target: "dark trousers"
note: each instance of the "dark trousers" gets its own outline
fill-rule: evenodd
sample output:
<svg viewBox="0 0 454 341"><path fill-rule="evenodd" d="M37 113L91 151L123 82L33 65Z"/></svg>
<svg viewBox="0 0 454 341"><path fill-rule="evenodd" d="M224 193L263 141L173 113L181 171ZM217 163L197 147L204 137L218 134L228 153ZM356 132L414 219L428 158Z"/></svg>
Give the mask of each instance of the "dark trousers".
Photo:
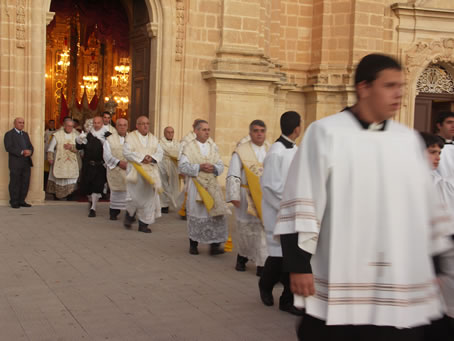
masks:
<svg viewBox="0 0 454 341"><path fill-rule="evenodd" d="M25 202L26 197L28 192L30 180L31 168L28 166L18 168L14 168L10 169L10 179L9 188L10 200L10 204L17 204Z"/></svg>
<svg viewBox="0 0 454 341"><path fill-rule="evenodd" d="M305 314L302 319L297 331L299 341L306 341L318 340L329 341L408 341L424 341L424 327L419 327L406 329L402 329L386 326L364 325L339 325L327 326L324 321L320 320L309 315Z"/></svg>
<svg viewBox="0 0 454 341"><path fill-rule="evenodd" d="M267 291L271 292L276 284L280 281L283 285L284 289L280 298L280 306L293 305L293 295L290 289L289 272L283 272L283 257L267 257L259 283L260 288Z"/></svg>

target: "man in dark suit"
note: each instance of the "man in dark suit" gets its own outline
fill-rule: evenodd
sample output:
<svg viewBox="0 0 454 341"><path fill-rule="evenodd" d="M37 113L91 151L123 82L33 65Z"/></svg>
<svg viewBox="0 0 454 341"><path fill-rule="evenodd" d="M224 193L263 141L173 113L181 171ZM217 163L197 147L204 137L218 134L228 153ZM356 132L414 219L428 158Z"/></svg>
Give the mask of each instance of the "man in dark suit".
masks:
<svg viewBox="0 0 454 341"><path fill-rule="evenodd" d="M31 207L31 205L25 202L29 187L31 168L33 166L31 157L33 153L33 147L27 133L23 131L24 125L24 118L17 117L14 121L14 128L6 133L4 137L4 142L5 148L9 155L10 183L9 182L10 203L12 208Z"/></svg>

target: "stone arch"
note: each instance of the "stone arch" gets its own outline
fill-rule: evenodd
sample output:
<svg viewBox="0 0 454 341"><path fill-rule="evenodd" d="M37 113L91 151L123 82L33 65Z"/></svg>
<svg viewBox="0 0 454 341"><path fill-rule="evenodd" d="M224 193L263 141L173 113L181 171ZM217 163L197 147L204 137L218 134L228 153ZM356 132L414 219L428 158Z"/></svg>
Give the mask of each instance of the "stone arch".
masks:
<svg viewBox="0 0 454 341"><path fill-rule="evenodd" d="M152 124L156 131L160 127L161 101L161 95L163 68L163 23L164 15L161 0L144 0L148 10L148 14L150 22L147 25L148 34L151 39L151 47L152 57L150 61L150 74L149 95L150 101L148 114L153 122ZM44 0L45 7L43 8L47 9L45 24L48 25L53 18L54 13L50 12L50 8L52 0ZM46 40L44 38L44 45L43 50L45 51Z"/></svg>
<svg viewBox="0 0 454 341"><path fill-rule="evenodd" d="M414 121L415 99L417 95L417 81L429 65L434 64L439 64L449 69L449 65L454 64L454 39L449 38L447 39L442 39L429 42L421 41L413 45L403 54L404 70L405 78L407 86L407 90L402 100L402 107L397 119L401 122L411 127L414 125Z"/></svg>

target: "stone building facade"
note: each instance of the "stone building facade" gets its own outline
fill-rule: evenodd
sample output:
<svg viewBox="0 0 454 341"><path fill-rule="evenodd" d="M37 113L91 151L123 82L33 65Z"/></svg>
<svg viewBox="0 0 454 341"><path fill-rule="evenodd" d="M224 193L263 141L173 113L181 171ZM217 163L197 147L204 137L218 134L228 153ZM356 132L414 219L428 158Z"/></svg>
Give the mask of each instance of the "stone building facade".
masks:
<svg viewBox="0 0 454 341"><path fill-rule="evenodd" d="M150 55L148 93L149 97L148 112L155 135L161 136L163 128L169 125L174 127L178 138L189 132L194 118L204 118L210 122L213 136L226 163L237 141L248 133L247 126L252 119L261 118L267 123L270 141L279 135L279 117L285 110L295 110L303 114L305 126L315 120L336 112L355 101L352 79L354 67L361 57L371 52L381 52L395 56L404 64L407 86L402 107L396 119L410 126L431 120L431 91L442 94L445 104L450 107L454 91L447 86L437 86L437 82L452 82L451 71L454 60L454 2L450 0L412 0L398 3L394 0L143 0L146 4L149 22L145 26L150 42L148 46ZM34 164L28 200L35 203L44 201L43 182L44 163L43 142L45 104L46 27L55 15L50 10L51 0L0 0L0 136L11 128L15 117L23 116L35 148ZM0 155L0 202L6 204L8 200L8 180L7 153L3 150ZM426 108L419 105L417 99L424 87L418 86L422 81L435 83L426 93ZM422 76L428 67L448 74L444 79L437 79L439 72L433 72L434 77ZM122 0L126 11L132 12L132 0ZM416 118L414 112L418 110L427 111Z"/></svg>

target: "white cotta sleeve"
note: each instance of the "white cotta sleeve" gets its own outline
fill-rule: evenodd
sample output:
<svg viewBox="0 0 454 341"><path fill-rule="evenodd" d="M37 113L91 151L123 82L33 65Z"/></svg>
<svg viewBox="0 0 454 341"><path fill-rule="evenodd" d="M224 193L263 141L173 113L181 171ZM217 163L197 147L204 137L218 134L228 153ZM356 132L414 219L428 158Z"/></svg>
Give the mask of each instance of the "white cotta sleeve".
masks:
<svg viewBox="0 0 454 341"><path fill-rule="evenodd" d="M125 142L123 146L123 154L126 160L130 162L134 162L140 164L143 160L145 156L138 153L133 152L127 142Z"/></svg>
<svg viewBox="0 0 454 341"><path fill-rule="evenodd" d="M103 146L103 158L105 162L105 163L109 169L113 169L117 167L117 165L120 160L116 158L112 155L111 149L109 141L106 140Z"/></svg>
<svg viewBox="0 0 454 341"><path fill-rule="evenodd" d="M227 176L226 181L226 202L230 202L234 200L240 201L240 196L242 166L240 158L237 153L233 153L232 158L230 162Z"/></svg>
<svg viewBox="0 0 454 341"><path fill-rule="evenodd" d="M182 154L181 154L178 162L178 166L179 172L185 175L193 177L197 177L199 172L200 167L199 164L191 164L188 159L186 155Z"/></svg>
<svg viewBox="0 0 454 341"><path fill-rule="evenodd" d="M327 198L327 190L326 185L330 171L330 167L328 157L329 139L323 127L322 128L317 121L310 125L296 154L290 166L277 219L274 235L298 233L298 244L300 248L309 253L314 254L316 250L318 238L320 231L321 221L325 210Z"/></svg>
<svg viewBox="0 0 454 341"><path fill-rule="evenodd" d="M156 152L152 155L151 156L153 159L159 163L162 161L164 152L160 144L158 144Z"/></svg>
<svg viewBox="0 0 454 341"><path fill-rule="evenodd" d="M57 142L55 137L53 137L50 142L48 147L47 152L51 152L51 153L55 152L55 149Z"/></svg>
<svg viewBox="0 0 454 341"><path fill-rule="evenodd" d="M280 204L282 197L282 195L284 188L286 176L282 172L281 168L282 163L282 159L279 154L274 152L269 154L265 157L264 164L264 170L260 180L264 200L278 212Z"/></svg>

